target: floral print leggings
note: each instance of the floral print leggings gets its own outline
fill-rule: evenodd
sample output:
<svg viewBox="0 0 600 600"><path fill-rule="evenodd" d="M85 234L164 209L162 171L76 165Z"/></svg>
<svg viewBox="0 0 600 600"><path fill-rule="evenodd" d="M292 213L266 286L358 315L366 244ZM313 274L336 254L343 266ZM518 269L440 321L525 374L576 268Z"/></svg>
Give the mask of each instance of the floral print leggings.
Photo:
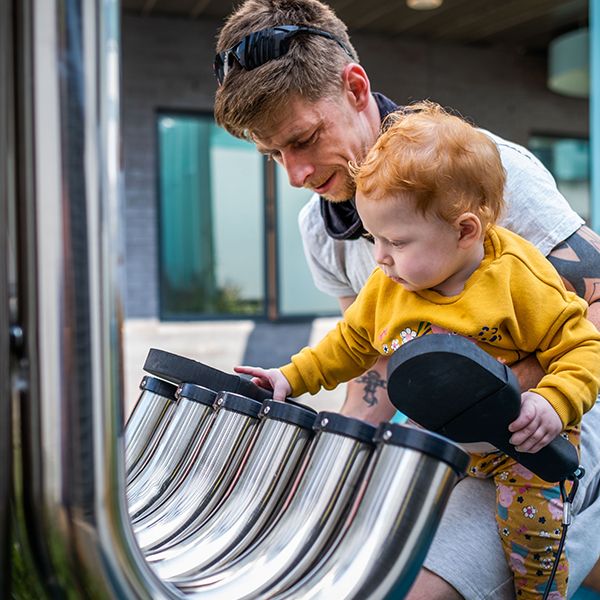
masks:
<svg viewBox="0 0 600 600"><path fill-rule="evenodd" d="M546 482L505 454L498 451L486 454L472 454L468 474L473 477L482 478L493 477L496 488L497 512L496 517L500 537L508 564L513 573L517 600L541 599L552 570L562 531L563 505L559 485ZM566 600L569 569L567 558L563 550L549 597L550 600ZM561 434L574 444L579 452L580 428L574 427ZM567 482L566 489L569 494L571 483Z"/></svg>

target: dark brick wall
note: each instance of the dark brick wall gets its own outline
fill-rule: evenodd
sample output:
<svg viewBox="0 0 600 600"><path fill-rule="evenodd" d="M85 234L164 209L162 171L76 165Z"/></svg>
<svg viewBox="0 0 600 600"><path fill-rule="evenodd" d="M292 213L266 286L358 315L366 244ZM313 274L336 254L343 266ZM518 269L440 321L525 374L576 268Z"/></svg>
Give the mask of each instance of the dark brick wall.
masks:
<svg viewBox="0 0 600 600"><path fill-rule="evenodd" d="M158 268L157 261L155 115L160 108L211 112L214 90L212 67L214 41L220 22L125 16L122 22L122 126L125 181L126 273L126 317L158 317ZM588 102L561 97L548 91L545 84L546 67L544 58L524 56L512 48L492 49L471 48L358 33L353 36L353 41L370 76L373 89L385 93L399 103L428 98L457 109L476 124L525 145L531 133L588 135Z"/></svg>

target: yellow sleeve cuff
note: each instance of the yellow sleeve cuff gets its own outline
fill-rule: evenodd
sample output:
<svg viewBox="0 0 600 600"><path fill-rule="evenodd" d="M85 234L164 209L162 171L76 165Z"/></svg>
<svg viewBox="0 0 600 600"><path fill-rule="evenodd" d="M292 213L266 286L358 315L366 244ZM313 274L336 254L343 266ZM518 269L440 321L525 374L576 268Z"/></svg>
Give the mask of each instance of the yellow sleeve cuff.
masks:
<svg viewBox="0 0 600 600"><path fill-rule="evenodd" d="M564 394L555 388L549 387L543 387L539 389L535 388L531 390L531 391L543 396L551 405L557 413L561 420L563 425L563 429L576 424L580 422L582 416L567 399Z"/></svg>
<svg viewBox="0 0 600 600"><path fill-rule="evenodd" d="M289 383L292 389L290 396L295 397L303 394L308 391L297 367L292 363L290 363L280 368L280 370Z"/></svg>

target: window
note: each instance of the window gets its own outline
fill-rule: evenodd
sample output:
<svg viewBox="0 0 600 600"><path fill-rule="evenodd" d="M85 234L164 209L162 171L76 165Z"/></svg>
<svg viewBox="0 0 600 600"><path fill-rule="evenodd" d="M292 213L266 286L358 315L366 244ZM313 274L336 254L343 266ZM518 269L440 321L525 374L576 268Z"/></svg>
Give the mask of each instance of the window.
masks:
<svg viewBox="0 0 600 600"><path fill-rule="evenodd" d="M217 127L210 116L171 114L160 114L158 120L159 160L159 246L161 317L167 319L189 319L214 316L262 316L264 312L263 160L251 143L236 139Z"/></svg>
<svg viewBox="0 0 600 600"><path fill-rule="evenodd" d="M553 175L556 180L559 189L577 213L588 222L590 217L590 153L589 140L578 138L561 138L545 136L533 136L530 141L530 149L537 156Z"/></svg>
<svg viewBox="0 0 600 600"><path fill-rule="evenodd" d="M164 112L158 115L159 191L159 217L160 312L163 319L235 318L246 317L294 318L339 314L337 300L324 294L315 287L305 258L297 221L299 211L311 196L310 190L291 188L284 170L274 162L265 160L251 143L235 138L215 125L212 116ZM274 215L275 219L268 218L269 228L265 226L266 215Z"/></svg>
<svg viewBox="0 0 600 600"><path fill-rule="evenodd" d="M303 205L309 200L313 192L306 189L295 188L290 185L285 170L280 166L276 164L277 214L277 238L279 294L279 311L281 316L304 316L308 315L339 314L339 305L336 299L321 292L314 285L310 271L304 256L302 241L298 226L298 214Z"/></svg>

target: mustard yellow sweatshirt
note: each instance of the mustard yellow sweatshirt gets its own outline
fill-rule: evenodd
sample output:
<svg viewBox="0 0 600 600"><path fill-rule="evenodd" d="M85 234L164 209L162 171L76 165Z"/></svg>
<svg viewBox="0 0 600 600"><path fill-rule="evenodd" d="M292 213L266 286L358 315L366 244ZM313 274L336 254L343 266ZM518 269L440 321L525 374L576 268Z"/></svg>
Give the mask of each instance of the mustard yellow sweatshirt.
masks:
<svg viewBox="0 0 600 600"><path fill-rule="evenodd" d="M586 318L587 304L573 293L568 291L550 262L529 242L500 226L488 230L484 243L484 258L459 295L447 297L430 290L410 293L376 268L355 301L347 310L342 321L314 348L305 348L291 358L291 363L281 369L292 388L293 397L308 392L314 394L322 387L330 389L363 373L382 355L390 355L402 345L421 335L451 332L470 338L491 355L509 365L534 352L546 375L533 391L543 396L554 407L565 427L576 424L597 399L600 382L600 333Z"/></svg>

